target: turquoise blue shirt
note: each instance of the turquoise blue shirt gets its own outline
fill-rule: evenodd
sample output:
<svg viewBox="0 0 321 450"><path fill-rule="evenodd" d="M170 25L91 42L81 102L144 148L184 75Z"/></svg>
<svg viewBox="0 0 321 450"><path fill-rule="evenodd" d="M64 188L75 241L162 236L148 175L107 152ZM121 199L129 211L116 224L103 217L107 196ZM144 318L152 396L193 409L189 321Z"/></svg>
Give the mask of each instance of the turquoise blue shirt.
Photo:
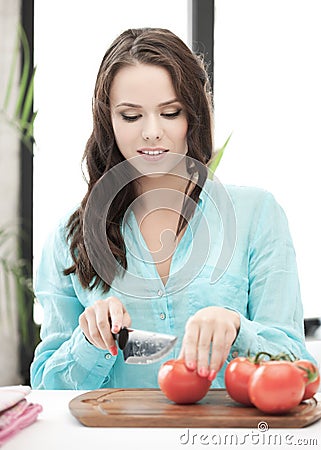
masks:
<svg viewBox="0 0 321 450"><path fill-rule="evenodd" d="M225 364L213 382L212 387L224 387L224 373L226 365L234 356L263 351L276 354L281 351L292 352L299 357L312 359L304 347L303 316L295 254L284 211L269 192L255 188L231 186L222 187L219 183L208 180L203 188L197 207L190 223L176 249L172 259L168 281L164 286L152 262L152 258L145 244L133 213L128 214L122 228L127 250L128 269L124 277L116 277L110 291L105 295L100 288L92 290L82 288L76 275L64 276L63 270L73 264L66 241L66 216L50 235L44 247L37 275L35 288L36 296L44 310L44 319L41 329L41 342L36 349L31 369L31 387L38 389L77 389L158 387L157 376L160 365L167 359L178 357L187 319L201 309L213 305L235 310L240 314L240 330ZM131 316L133 328L177 335L178 341L172 352L159 361L148 365L125 364L121 351L114 357L108 351L99 349L87 342L78 324L79 315L98 299L106 298L112 295L117 296L123 303Z"/></svg>

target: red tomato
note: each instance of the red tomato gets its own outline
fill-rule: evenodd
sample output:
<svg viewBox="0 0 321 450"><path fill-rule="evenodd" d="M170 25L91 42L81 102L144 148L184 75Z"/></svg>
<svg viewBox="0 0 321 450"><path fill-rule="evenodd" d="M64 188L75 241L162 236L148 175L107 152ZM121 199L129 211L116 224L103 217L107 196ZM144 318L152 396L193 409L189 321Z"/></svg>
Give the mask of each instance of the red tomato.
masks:
<svg viewBox="0 0 321 450"><path fill-rule="evenodd" d="M158 375L158 381L160 388L167 398L179 404L187 404L194 403L202 399L207 393L210 387L211 383L207 378L201 377L198 375L196 370L192 371L185 366L184 359L176 360L172 359L164 363L160 368Z"/></svg>
<svg viewBox="0 0 321 450"><path fill-rule="evenodd" d="M224 374L226 388L228 393L232 399L236 401L245 405L252 405L248 392L248 385L250 377L259 366L258 364L254 364L249 358L243 357L238 357L229 362L226 368L225 375Z"/></svg>
<svg viewBox="0 0 321 450"><path fill-rule="evenodd" d="M273 414L284 413L288 411L299 404L303 397L305 389L305 383L299 368L291 362L285 361L268 361L261 365L251 376L249 382L249 396L251 401L256 407L264 412Z"/></svg>
<svg viewBox="0 0 321 450"><path fill-rule="evenodd" d="M300 368L302 366L301 372L301 376L302 374L305 384L305 390L303 400L308 399L314 396L318 390L320 383L320 374L317 367L310 361L306 360L297 360L293 363ZM302 370L306 368L308 370Z"/></svg>

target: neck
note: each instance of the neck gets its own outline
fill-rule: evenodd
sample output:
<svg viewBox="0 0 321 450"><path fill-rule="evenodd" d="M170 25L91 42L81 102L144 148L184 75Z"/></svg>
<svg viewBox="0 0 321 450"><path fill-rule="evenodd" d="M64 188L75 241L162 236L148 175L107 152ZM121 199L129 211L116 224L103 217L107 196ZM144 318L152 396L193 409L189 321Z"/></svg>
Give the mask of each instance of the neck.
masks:
<svg viewBox="0 0 321 450"><path fill-rule="evenodd" d="M169 174L158 176L145 176L138 179L136 185L138 195L141 195L147 192L155 190L165 189L169 189L181 192L185 192L190 177L186 175L185 177Z"/></svg>
<svg viewBox="0 0 321 450"><path fill-rule="evenodd" d="M165 209L181 213L186 196L190 194L196 184L192 181L189 186L189 178L182 177L171 175L165 175L160 177L143 177L137 181L137 196L135 201L134 210L137 217L141 217L152 212ZM188 186L188 192L185 192Z"/></svg>

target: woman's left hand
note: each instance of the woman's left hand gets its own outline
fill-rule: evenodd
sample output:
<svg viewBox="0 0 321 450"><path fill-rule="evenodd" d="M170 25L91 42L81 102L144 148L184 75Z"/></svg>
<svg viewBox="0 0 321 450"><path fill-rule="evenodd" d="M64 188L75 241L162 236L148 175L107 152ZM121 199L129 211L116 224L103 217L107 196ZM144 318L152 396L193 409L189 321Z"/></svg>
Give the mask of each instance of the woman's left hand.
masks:
<svg viewBox="0 0 321 450"><path fill-rule="evenodd" d="M212 381L223 365L228 356L231 347L237 336L240 326L240 318L237 312L220 307L212 306L199 310L194 316L190 317L186 324L182 347L179 357L185 360L186 367L192 370L197 369L199 375L207 378Z"/></svg>

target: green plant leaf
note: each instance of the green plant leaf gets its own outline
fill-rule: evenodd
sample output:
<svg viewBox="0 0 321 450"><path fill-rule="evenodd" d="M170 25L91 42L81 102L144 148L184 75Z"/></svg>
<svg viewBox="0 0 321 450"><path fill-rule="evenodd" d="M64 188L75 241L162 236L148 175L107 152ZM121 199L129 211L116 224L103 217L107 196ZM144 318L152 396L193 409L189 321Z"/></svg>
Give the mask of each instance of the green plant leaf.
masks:
<svg viewBox="0 0 321 450"><path fill-rule="evenodd" d="M19 93L18 98L16 104L15 113L15 117L18 121L21 116L21 111L23 108L23 104L25 97L26 92L28 88L28 82L30 63L30 52L29 45L26 34L21 26L19 26L19 34L21 42L22 47L23 59L23 64L21 77L19 87Z"/></svg>
<svg viewBox="0 0 321 450"><path fill-rule="evenodd" d="M232 132L228 137L224 144L220 149L216 151L214 156L211 162L209 163L208 168L208 177L213 180L214 174L220 162L225 150L232 135Z"/></svg>
<svg viewBox="0 0 321 450"><path fill-rule="evenodd" d="M10 69L9 78L7 83L5 99L0 113L5 119L8 124L16 129L19 134L20 139L28 149L32 151L32 145L34 141L33 130L34 121L37 113L32 111L33 105L34 81L36 70L36 66L33 70L30 78L29 75L31 61L29 43L23 27L19 24L17 35L17 39ZM18 69L18 62L20 54L21 47L23 65L19 84L19 88L17 98L13 98L13 89L16 73ZM12 103L14 114L8 113Z"/></svg>
<svg viewBox="0 0 321 450"><path fill-rule="evenodd" d="M37 115L37 111L35 112L34 112L30 121L26 129L26 134L25 134L28 139L33 138L33 134L34 122Z"/></svg>
<svg viewBox="0 0 321 450"><path fill-rule="evenodd" d="M34 77L36 69L37 68L34 68L31 79L27 88L27 91L24 102L22 106L21 116L20 121L20 127L22 132L26 132L25 131L28 127L28 123L30 116L32 112L33 102L34 81Z"/></svg>
<svg viewBox="0 0 321 450"><path fill-rule="evenodd" d="M21 260L13 263L6 258L0 258L0 264L2 276L1 276L0 280L4 289L4 304L6 305L5 314L5 319L10 321L11 325L13 325L13 317L12 302L16 302L17 307L18 319L22 342L28 345L28 318L26 312L24 303L25 293L30 293L34 299L34 293L32 287L32 281L24 275L25 262ZM0 325L3 319L0 307ZM12 288L14 285L14 291Z"/></svg>
<svg viewBox="0 0 321 450"><path fill-rule="evenodd" d="M0 298L0 326L3 320L9 320L10 325L14 325L13 321L14 317L12 305L15 302L17 309L19 328L22 343L26 345L30 345L28 332L30 324L28 323L28 319L24 302L25 294L28 294L31 298L35 298L31 279L25 274L31 272L27 270L27 262L19 257L19 248L18 250L18 256L15 251L16 245L15 243L18 238L18 233L8 226L0 228L0 247L1 251L0 262L0 282L3 288L4 298ZM3 309L1 305L6 305Z"/></svg>

